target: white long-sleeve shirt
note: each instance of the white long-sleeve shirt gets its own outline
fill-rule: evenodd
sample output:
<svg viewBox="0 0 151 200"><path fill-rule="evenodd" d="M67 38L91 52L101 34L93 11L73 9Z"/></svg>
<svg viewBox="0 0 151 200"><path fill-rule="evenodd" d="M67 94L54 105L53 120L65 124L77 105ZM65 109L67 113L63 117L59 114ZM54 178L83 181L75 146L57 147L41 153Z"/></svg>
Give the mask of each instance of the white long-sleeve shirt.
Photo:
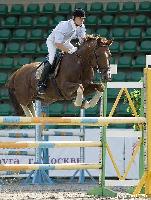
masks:
<svg viewBox="0 0 151 200"><path fill-rule="evenodd" d="M84 38L86 34L86 29L84 24L83 24L80 26L76 26L73 20L74 19L71 19L67 21L62 21L53 29L51 34L48 36L47 40L51 40L54 43L64 43L69 42L74 38L78 38L81 42L82 38Z"/></svg>
<svg viewBox="0 0 151 200"><path fill-rule="evenodd" d="M83 24L80 26L76 26L73 20L71 19L67 21L62 21L53 29L51 34L48 37L46 42L48 50L48 59L51 65L53 63L56 51L56 47L55 43L60 43L64 44L64 46L70 50L71 49L75 47L69 42L73 39L76 38L78 38L81 43L86 34L86 30L84 24Z"/></svg>

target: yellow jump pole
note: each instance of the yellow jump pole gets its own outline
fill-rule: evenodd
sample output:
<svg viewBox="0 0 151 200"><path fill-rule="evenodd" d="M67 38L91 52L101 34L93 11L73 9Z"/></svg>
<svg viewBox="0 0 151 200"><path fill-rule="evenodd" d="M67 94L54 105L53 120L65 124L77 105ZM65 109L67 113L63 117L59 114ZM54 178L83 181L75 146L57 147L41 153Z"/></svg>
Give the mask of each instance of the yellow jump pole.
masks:
<svg viewBox="0 0 151 200"><path fill-rule="evenodd" d="M147 174L145 184L145 193L147 196L151 196L151 68L146 68L144 72L145 72L146 78L146 117L147 125L146 123L147 128L146 126L147 136L147 166L146 172Z"/></svg>
<svg viewBox="0 0 151 200"><path fill-rule="evenodd" d="M145 189L145 194L148 198L149 197L151 196L151 68L146 68L144 69L144 73L145 93L147 94L143 95L146 97L146 105L144 101L144 106L146 106L146 108L144 108L144 110L146 113L146 131L144 131L144 138L145 152L144 156L145 170L144 174L142 178L135 189L133 195L139 195L139 194L144 185Z"/></svg>

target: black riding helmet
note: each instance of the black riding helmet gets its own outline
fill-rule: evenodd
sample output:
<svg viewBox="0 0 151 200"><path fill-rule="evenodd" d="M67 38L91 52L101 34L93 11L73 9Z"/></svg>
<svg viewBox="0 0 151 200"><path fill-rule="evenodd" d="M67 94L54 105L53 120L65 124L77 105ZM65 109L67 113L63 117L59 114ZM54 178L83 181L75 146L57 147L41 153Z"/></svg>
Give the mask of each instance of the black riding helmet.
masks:
<svg viewBox="0 0 151 200"><path fill-rule="evenodd" d="M77 9L75 9L73 13L73 17L75 18L76 17L86 18L85 15L85 11L83 9L79 8Z"/></svg>

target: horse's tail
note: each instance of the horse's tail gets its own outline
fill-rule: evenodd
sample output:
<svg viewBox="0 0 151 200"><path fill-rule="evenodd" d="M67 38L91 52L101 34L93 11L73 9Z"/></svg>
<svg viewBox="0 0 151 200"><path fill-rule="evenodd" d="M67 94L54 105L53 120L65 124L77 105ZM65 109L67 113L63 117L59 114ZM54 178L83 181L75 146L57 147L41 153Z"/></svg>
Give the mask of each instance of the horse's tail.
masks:
<svg viewBox="0 0 151 200"><path fill-rule="evenodd" d="M11 103L12 103L15 113L15 115L20 116L21 116L25 115L23 110L21 106L17 100L15 93L14 82L15 76L15 72L9 79L5 86L8 88L8 91Z"/></svg>

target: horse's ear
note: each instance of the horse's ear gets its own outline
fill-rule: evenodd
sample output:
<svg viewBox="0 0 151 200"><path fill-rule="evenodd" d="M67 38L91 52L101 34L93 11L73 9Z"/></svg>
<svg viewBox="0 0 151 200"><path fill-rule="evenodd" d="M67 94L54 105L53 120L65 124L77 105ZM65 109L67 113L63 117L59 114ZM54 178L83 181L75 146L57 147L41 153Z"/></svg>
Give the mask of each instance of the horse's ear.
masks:
<svg viewBox="0 0 151 200"><path fill-rule="evenodd" d="M97 45L99 46L104 45L104 40L105 38L98 37L97 40Z"/></svg>
<svg viewBox="0 0 151 200"><path fill-rule="evenodd" d="M109 40L108 39L106 44L109 46L114 42L112 41L114 40L110 39Z"/></svg>
<svg viewBox="0 0 151 200"><path fill-rule="evenodd" d="M107 40L109 39L99 37L97 40L98 47L100 45L108 45L108 46L112 44L113 42L113 40L111 39Z"/></svg>

